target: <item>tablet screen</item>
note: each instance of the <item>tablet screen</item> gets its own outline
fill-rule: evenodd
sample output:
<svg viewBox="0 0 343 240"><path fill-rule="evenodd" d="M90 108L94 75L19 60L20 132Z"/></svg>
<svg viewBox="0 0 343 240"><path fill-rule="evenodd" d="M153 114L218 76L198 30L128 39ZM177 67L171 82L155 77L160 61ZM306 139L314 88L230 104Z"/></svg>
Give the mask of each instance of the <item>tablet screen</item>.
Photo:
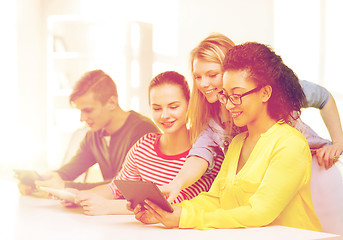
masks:
<svg viewBox="0 0 343 240"><path fill-rule="evenodd" d="M131 202L133 208L138 204L144 205L144 200L149 200L153 202L159 206L164 210L169 212L173 212L173 208L156 185L153 182L136 181L114 180L114 183L125 198L127 200Z"/></svg>

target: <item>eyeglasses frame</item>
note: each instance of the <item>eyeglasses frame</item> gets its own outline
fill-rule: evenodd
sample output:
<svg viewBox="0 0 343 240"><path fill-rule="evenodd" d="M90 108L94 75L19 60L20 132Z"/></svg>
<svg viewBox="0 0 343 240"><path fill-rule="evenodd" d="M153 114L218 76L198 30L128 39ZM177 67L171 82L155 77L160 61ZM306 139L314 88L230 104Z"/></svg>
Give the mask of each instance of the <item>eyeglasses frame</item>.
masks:
<svg viewBox="0 0 343 240"><path fill-rule="evenodd" d="M243 97L256 92L260 90L263 87L261 86L260 86L242 94L232 94L228 95L224 93L224 90L222 90L217 93L218 99L223 105L226 105L229 99L232 104L236 106L241 105L242 103L242 97ZM232 99L231 100L231 96L233 96L237 97L238 100L239 98L240 103L234 103ZM221 101L220 95L225 97L225 102Z"/></svg>

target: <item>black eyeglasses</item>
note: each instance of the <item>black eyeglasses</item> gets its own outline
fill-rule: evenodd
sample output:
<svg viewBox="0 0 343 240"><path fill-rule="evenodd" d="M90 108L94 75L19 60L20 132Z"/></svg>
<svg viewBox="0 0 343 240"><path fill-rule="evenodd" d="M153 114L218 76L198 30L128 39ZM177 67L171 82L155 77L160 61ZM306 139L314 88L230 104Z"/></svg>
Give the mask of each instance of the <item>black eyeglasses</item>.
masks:
<svg viewBox="0 0 343 240"><path fill-rule="evenodd" d="M261 86L259 86L245 93L241 94L236 94L226 95L228 94L224 93L224 90L221 90L221 91L217 93L218 99L219 100L221 104L226 105L228 100L229 99L232 104L235 105L241 105L242 103L242 97L243 97L258 91L263 87Z"/></svg>

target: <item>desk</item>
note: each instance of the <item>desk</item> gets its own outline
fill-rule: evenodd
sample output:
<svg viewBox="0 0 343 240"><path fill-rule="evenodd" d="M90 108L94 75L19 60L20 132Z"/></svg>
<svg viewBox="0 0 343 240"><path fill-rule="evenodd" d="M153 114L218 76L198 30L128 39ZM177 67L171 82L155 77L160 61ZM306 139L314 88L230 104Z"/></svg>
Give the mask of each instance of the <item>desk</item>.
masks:
<svg viewBox="0 0 343 240"><path fill-rule="evenodd" d="M199 240L224 239L233 239L237 240L244 239L262 239L266 240L271 239L286 240L322 239L343 239L339 236L334 234L323 233L279 226L245 229L218 229L205 231L185 229L166 229L161 225L144 225L136 220L133 215L91 216L83 215L79 209L68 209L61 206L58 201L50 199L43 199L26 196L20 196L17 189L15 181L0 180L0 185L2 192L1 197L0 216L1 224L0 239L34 239L38 240L43 239L53 240L70 239L94 240L103 239L116 239L135 240L139 239L143 240L147 239L152 240L188 240L195 239Z"/></svg>

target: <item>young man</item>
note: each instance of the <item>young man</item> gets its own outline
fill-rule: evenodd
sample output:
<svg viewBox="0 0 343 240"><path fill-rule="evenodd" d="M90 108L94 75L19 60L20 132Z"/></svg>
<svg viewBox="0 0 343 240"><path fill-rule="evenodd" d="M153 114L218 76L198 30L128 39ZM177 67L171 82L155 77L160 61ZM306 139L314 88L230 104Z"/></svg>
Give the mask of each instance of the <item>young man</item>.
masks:
<svg viewBox="0 0 343 240"><path fill-rule="evenodd" d="M75 156L67 163L59 169L43 175L45 180L35 182L39 186L45 186L57 188L65 188L88 189L110 181L120 170L123 162L127 153L133 144L145 134L151 132L158 132L157 128L150 119L134 111L125 111L121 109L118 103L118 96L116 86L112 79L105 73L101 70L94 70L84 74L75 86L69 100L71 104L81 111L81 121L85 121L90 128L80 145L79 149ZM76 178L98 162L104 181L99 183L81 183L73 182Z"/></svg>

